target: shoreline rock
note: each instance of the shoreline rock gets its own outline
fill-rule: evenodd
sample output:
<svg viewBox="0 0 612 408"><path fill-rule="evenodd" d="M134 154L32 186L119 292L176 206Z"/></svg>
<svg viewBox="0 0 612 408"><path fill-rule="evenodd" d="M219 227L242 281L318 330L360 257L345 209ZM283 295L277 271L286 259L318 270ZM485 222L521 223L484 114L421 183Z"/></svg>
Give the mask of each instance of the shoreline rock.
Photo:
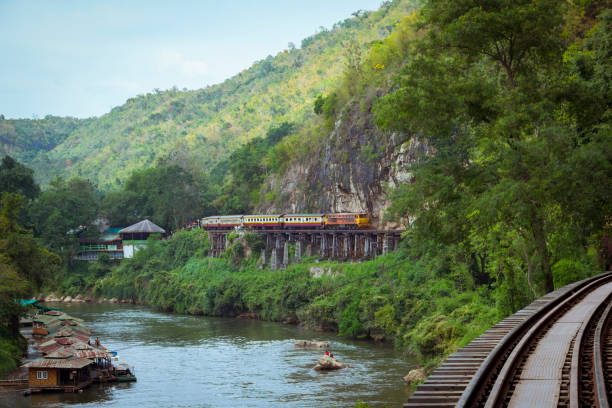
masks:
<svg viewBox="0 0 612 408"><path fill-rule="evenodd" d="M58 297L53 293L46 295L40 294L36 299L42 303L46 302L57 303L101 303L124 304L139 304L133 299L104 298L95 298L88 295L86 296L78 293L75 297L67 296L62 296Z"/></svg>
<svg viewBox="0 0 612 408"><path fill-rule="evenodd" d="M413 384L420 383L426 380L427 379L427 375L424 369L423 368L419 368L411 370L410 370L408 374L402 378L408 384Z"/></svg>
<svg viewBox="0 0 612 408"><path fill-rule="evenodd" d="M313 369L316 371L331 371L345 368L349 367L349 365L341 362L329 356L324 356L319 358L317 364Z"/></svg>
<svg viewBox="0 0 612 408"><path fill-rule="evenodd" d="M299 341L294 343L295 348L296 347L307 348L329 348L329 343L321 341Z"/></svg>

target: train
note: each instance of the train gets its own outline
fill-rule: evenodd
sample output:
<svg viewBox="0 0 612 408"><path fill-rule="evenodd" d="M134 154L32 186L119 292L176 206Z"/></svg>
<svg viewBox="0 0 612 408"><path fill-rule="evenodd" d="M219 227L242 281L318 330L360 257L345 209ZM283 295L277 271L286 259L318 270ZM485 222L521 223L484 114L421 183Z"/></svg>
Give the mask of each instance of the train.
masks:
<svg viewBox="0 0 612 408"><path fill-rule="evenodd" d="M341 213L327 214L321 213L319 214L277 214L273 215L267 214L211 216L200 219L200 225L203 229L210 230L224 230L240 228L259 230L295 230L318 229L370 229L370 216L366 213Z"/></svg>

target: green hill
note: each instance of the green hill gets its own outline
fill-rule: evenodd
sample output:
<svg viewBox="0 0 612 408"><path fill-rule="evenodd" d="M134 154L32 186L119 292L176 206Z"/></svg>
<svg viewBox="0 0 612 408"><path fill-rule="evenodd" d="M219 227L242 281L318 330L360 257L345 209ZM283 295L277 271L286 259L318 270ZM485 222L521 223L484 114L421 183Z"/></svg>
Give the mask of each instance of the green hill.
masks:
<svg viewBox="0 0 612 408"><path fill-rule="evenodd" d="M300 48L291 48L257 62L244 71L220 84L192 91L174 89L135 96L101 117L82 120L49 117L38 120L0 120L0 129L3 145L2 154L10 153L34 169L43 185L58 176L81 176L89 179L102 190L108 190L121 185L133 170L145 168L161 160L197 170L208 170L242 144L258 136L263 136L272 125L288 121L300 125L313 115L312 104L315 97L328 89L345 68L345 48L365 47L373 41L386 37L414 2L409 0L397 0L384 3L378 11L356 13L350 18L303 40ZM11 126L16 129L3 131Z"/></svg>

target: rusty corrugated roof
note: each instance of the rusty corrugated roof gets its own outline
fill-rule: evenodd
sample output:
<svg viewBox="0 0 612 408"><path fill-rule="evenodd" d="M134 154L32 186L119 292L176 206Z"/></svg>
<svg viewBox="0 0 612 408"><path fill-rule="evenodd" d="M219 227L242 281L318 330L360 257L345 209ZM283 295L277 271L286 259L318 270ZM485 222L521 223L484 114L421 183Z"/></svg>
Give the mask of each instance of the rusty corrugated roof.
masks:
<svg viewBox="0 0 612 408"><path fill-rule="evenodd" d="M73 351L68 347L64 348L60 348L57 350L53 352L46 355L45 358L52 359L64 359L69 358L74 356Z"/></svg>
<svg viewBox="0 0 612 408"><path fill-rule="evenodd" d="M59 319L58 318L57 316L40 315L36 315L32 320L34 322L42 322L40 323L46 324Z"/></svg>
<svg viewBox="0 0 612 408"><path fill-rule="evenodd" d="M75 350L74 353L74 357L85 358L110 358L112 354L104 352L100 350Z"/></svg>
<svg viewBox="0 0 612 408"><path fill-rule="evenodd" d="M71 369L79 369L87 366L93 363L93 361L89 359L85 358L54 359L45 359L47 358L33 361L24 365L24 367L33 368L48 368Z"/></svg>
<svg viewBox="0 0 612 408"><path fill-rule="evenodd" d="M55 316L59 316L64 314L65 313L60 311L54 310L50 310L45 312L46 315Z"/></svg>

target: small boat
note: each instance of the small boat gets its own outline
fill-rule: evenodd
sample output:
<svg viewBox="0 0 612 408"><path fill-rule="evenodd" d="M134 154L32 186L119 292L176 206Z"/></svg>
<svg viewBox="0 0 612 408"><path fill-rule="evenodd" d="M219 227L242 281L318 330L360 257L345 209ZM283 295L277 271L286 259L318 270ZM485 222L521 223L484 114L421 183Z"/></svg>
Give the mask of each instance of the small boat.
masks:
<svg viewBox="0 0 612 408"><path fill-rule="evenodd" d="M129 365L125 362L119 362L114 368L114 374L117 379L117 381L122 382L130 382L137 381L135 374L134 367Z"/></svg>

